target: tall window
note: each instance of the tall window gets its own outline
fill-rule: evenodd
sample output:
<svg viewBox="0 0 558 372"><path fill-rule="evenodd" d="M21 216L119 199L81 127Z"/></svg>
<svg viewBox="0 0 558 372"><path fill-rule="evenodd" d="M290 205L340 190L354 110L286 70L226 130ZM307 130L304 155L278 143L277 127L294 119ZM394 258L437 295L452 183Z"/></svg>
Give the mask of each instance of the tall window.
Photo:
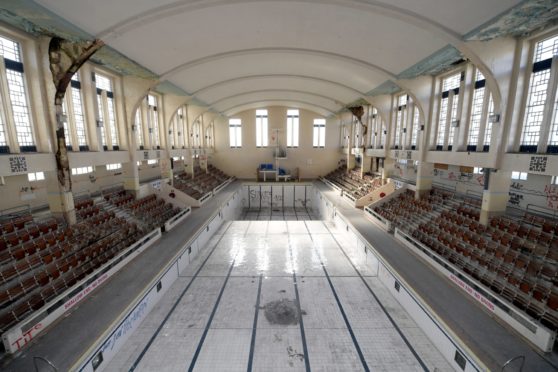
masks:
<svg viewBox="0 0 558 372"><path fill-rule="evenodd" d="M186 132L185 117L185 113L184 115L185 109L182 107L178 109L176 117L177 128L176 129L176 135L177 145L181 147L181 148L185 148L186 146L186 141L185 143L187 133Z"/></svg>
<svg viewBox="0 0 558 372"><path fill-rule="evenodd" d="M493 112L493 103L491 95L486 86L486 81L484 76L478 69L476 72L469 128L467 151L488 151L490 143L492 128L492 123L488 121L490 116Z"/></svg>
<svg viewBox="0 0 558 372"><path fill-rule="evenodd" d="M287 110L287 147L299 147L299 110L293 110Z"/></svg>
<svg viewBox="0 0 558 372"><path fill-rule="evenodd" d="M192 141L191 144L193 148L201 148L201 124L198 118L193 124L192 127L191 137Z"/></svg>
<svg viewBox="0 0 558 372"><path fill-rule="evenodd" d="M242 134L241 119L235 119L229 119L229 135L230 147L233 148L238 148L242 147Z"/></svg>
<svg viewBox="0 0 558 372"><path fill-rule="evenodd" d="M403 140L403 133L405 125L406 111L407 100L408 98L406 94L404 94L399 96L398 95L395 119L394 147L394 148L399 149L403 148L402 144Z"/></svg>
<svg viewBox="0 0 558 372"><path fill-rule="evenodd" d="M151 148L155 149L160 149L160 135L159 128L158 105L158 101L156 96L152 95L148 95L147 98L149 119L150 123L149 132L151 136Z"/></svg>
<svg viewBox="0 0 558 372"><path fill-rule="evenodd" d="M142 105L140 104L141 105L137 108L135 116L134 123L136 129L137 137L137 145L140 150L144 150L143 126L142 114L141 111Z"/></svg>
<svg viewBox="0 0 558 372"><path fill-rule="evenodd" d="M441 80L441 92L439 104L438 123L436 141L436 150L452 150L454 135L456 125L458 124L459 91L464 72L458 72Z"/></svg>
<svg viewBox="0 0 558 372"><path fill-rule="evenodd" d="M558 152L558 114L557 116L558 105L556 101L556 83L551 84L550 79L551 75L551 71L555 71L558 67L553 62L554 57L558 54L558 35L539 41L535 46L534 51L532 71L530 80L519 150L522 152L550 152L554 153ZM553 110L545 110L545 107L553 107Z"/></svg>
<svg viewBox="0 0 558 372"><path fill-rule="evenodd" d="M0 117L0 152L9 153L11 145L13 152L36 152L36 148L33 133L32 124L24 76L24 67L21 58L20 44L7 38L0 36L0 55L3 59L6 75L0 81L1 86L0 104L5 103L5 111Z"/></svg>
<svg viewBox="0 0 558 372"><path fill-rule="evenodd" d="M261 110L256 110L256 147L268 147L268 111L260 109Z"/></svg>
<svg viewBox="0 0 558 372"><path fill-rule="evenodd" d="M214 148L214 123L213 120L205 130L205 148Z"/></svg>
<svg viewBox="0 0 558 372"><path fill-rule="evenodd" d="M381 118L378 113L377 109L375 107L371 107L370 112L369 128L370 138L370 148L382 149L385 142L385 132L383 124Z"/></svg>
<svg viewBox="0 0 558 372"><path fill-rule="evenodd" d="M63 103L63 111L67 119L64 125L65 134L67 147L76 151L87 151L89 148L87 144L87 139L84 114L83 109L81 93L81 84L79 80L79 74L77 73L72 76L70 84L66 92L65 99Z"/></svg>
<svg viewBox="0 0 558 372"><path fill-rule="evenodd" d="M418 148L418 135L420 128L420 112L419 108L415 105L413 105L413 115L411 133L412 133L411 140L411 149L413 150L417 150Z"/></svg>
<svg viewBox="0 0 558 372"><path fill-rule="evenodd" d="M110 78L95 72L94 76L97 92L98 114L99 119L103 122L103 126L101 128L101 139L104 149L119 150L119 142L115 108L114 95L112 87L112 82Z"/></svg>
<svg viewBox="0 0 558 372"><path fill-rule="evenodd" d="M319 119L314 119L313 126L313 147L316 148L324 148L325 146L325 128L326 120L321 118Z"/></svg>
<svg viewBox="0 0 558 372"><path fill-rule="evenodd" d="M85 151L89 149L87 141L87 133L84 113L82 99L81 83L80 82L78 73L75 73L72 78L71 83L71 95L67 98L71 101L71 105L73 112L72 119L78 145L80 150Z"/></svg>

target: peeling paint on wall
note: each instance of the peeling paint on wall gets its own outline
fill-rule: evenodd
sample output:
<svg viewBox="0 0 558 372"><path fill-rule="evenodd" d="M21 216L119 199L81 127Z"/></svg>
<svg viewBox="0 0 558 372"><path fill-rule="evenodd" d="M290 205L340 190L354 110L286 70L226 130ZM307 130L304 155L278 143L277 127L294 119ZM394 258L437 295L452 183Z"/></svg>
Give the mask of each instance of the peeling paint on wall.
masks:
<svg viewBox="0 0 558 372"><path fill-rule="evenodd" d="M412 79L424 75L438 75L454 67L454 63L461 61L463 57L460 51L451 45L448 45L414 65L402 72L397 77L400 79Z"/></svg>
<svg viewBox="0 0 558 372"><path fill-rule="evenodd" d="M518 37L527 35L535 31L554 25L558 24L558 2L555 0L528 0L521 3L508 11L465 35L465 40L469 41L476 40L485 41L494 39L499 37L510 36Z"/></svg>
<svg viewBox="0 0 558 372"><path fill-rule="evenodd" d="M400 87L394 82L390 80L387 80L387 81L381 84L366 94L366 96L367 96L390 95L398 92L401 91L401 87Z"/></svg>

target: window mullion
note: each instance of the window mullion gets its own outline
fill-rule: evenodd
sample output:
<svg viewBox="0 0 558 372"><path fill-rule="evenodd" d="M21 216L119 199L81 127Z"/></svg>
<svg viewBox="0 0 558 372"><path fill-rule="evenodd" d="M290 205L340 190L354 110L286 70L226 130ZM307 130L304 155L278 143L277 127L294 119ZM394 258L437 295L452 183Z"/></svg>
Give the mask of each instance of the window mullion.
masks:
<svg viewBox="0 0 558 372"><path fill-rule="evenodd" d="M556 97L556 90L558 83L558 57L556 54L552 60L550 75L546 94L546 98L541 125L541 129L537 151L539 153L547 153L548 139L552 127L552 123L554 108L554 104Z"/></svg>
<svg viewBox="0 0 558 372"><path fill-rule="evenodd" d="M0 93L3 99L2 99L4 118L6 138L7 145L9 148L11 153L19 153L20 151L19 144L17 140L17 134L9 90L5 65L4 57L0 55Z"/></svg>

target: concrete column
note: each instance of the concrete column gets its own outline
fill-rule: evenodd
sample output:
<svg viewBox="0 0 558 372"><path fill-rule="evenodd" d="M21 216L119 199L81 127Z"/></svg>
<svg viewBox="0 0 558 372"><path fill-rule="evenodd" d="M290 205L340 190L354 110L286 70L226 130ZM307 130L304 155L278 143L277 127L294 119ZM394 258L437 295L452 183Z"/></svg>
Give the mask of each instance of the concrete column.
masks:
<svg viewBox="0 0 558 372"><path fill-rule="evenodd" d="M509 193L511 177L511 171L495 170L486 168L484 175L484 186L483 197L479 222L484 225L488 224L490 218L504 214L506 210L509 198Z"/></svg>
<svg viewBox="0 0 558 372"><path fill-rule="evenodd" d="M418 199L429 193L432 188L434 164L422 161L419 161L417 172L416 183L416 190L415 197Z"/></svg>
<svg viewBox="0 0 558 372"><path fill-rule="evenodd" d="M167 156L166 156L162 157L161 157L159 161L160 161L161 176L163 178L167 178L172 181L173 177L173 171L171 167L171 161L167 154ZM168 150L167 153L168 154Z"/></svg>
<svg viewBox="0 0 558 372"><path fill-rule="evenodd" d="M60 185L58 179L58 171L54 170L45 172L45 176L47 189L47 199L51 213L56 217L60 218L64 218L69 225L72 225L76 223L76 215L74 205L73 193L70 191L64 191Z"/></svg>
<svg viewBox="0 0 558 372"><path fill-rule="evenodd" d="M372 158L368 156L364 155L362 157L361 178L366 172L370 172L371 171L372 163Z"/></svg>
<svg viewBox="0 0 558 372"><path fill-rule="evenodd" d="M136 195L138 194L140 186L139 179L139 174L136 157L131 157L131 161L122 165L124 189L129 191Z"/></svg>
<svg viewBox="0 0 558 372"><path fill-rule="evenodd" d="M390 176L394 174L395 168L395 160L391 158L384 158L383 161L383 167L381 168L382 176L382 180L387 180Z"/></svg>

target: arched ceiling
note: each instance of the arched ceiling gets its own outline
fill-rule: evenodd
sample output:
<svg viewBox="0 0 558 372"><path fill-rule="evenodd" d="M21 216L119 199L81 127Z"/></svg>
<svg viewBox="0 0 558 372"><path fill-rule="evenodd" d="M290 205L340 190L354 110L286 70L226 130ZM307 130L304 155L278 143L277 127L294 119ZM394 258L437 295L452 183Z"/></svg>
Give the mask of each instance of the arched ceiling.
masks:
<svg viewBox="0 0 558 372"><path fill-rule="evenodd" d="M40 4L89 34L101 38L106 44L192 95L215 110L229 115L244 109L266 104L276 104L311 109L326 115L337 112L346 105L359 99L388 80L396 80L399 75L451 44L466 54L462 44L465 35L472 33L524 1L513 0L227 0L36 0Z"/></svg>

